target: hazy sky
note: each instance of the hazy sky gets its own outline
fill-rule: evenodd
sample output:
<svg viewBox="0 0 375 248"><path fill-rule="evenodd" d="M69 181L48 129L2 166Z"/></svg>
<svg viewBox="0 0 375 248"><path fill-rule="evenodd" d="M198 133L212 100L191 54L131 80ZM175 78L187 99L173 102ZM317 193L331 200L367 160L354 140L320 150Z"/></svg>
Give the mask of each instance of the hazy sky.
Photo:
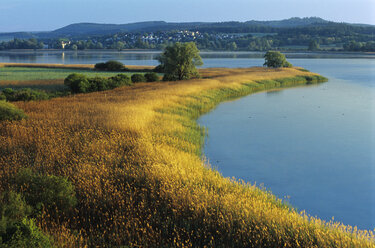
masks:
<svg viewBox="0 0 375 248"><path fill-rule="evenodd" d="M317 16L328 20L344 22L375 24L375 0L59 0L0 0L0 32L25 31L50 31L74 23L81 22L114 23L119 24L143 21L159 20L180 22L195 21L236 21L259 20L278 20L293 17L304 17Z"/></svg>

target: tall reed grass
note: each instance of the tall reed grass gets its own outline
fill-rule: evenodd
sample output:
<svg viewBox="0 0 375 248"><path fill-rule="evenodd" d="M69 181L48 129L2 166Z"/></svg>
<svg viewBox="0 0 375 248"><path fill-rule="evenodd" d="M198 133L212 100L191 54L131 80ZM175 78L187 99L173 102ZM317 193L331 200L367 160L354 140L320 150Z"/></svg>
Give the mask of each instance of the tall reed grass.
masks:
<svg viewBox="0 0 375 248"><path fill-rule="evenodd" d="M332 222L327 223L321 220L293 210L273 195L247 183L234 179L224 178L202 158L201 151L205 130L195 122L200 115L212 109L220 102L263 90L287 86L303 85L309 82L319 82L325 79L315 74L291 68L283 69L250 68L246 69L206 69L201 72L205 79L174 82L142 83L109 91L78 95L39 102L17 103L28 115L30 119L19 122L0 122L0 191L13 187L11 179L23 167L50 175L63 176L73 183L78 201L73 214L54 218L55 213L44 212L37 222L44 231L54 237L56 244L63 247L116 247L126 245L130 247L374 247L374 234L370 232Z"/></svg>

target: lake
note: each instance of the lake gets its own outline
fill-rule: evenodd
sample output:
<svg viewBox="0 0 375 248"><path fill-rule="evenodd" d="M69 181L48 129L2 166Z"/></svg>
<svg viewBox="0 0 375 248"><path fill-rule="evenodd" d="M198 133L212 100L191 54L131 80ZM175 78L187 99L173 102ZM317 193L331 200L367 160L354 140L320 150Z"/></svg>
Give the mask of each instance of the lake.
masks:
<svg viewBox="0 0 375 248"><path fill-rule="evenodd" d="M226 177L234 177L263 186L299 210L305 210L308 214L328 220L332 219L364 229L375 229L375 79L375 55L302 53L287 53L288 60L293 64L321 74L329 78L329 82L314 86L293 88L254 94L237 100L220 104L216 109L200 118L198 123L208 128L208 136L205 142L204 153L212 165ZM77 51L26 51L18 52L0 51L0 62L86 64L92 64L113 59L131 65L157 65L156 57L160 52L148 51ZM263 65L262 53L244 52L228 53L206 52L201 54L204 62L204 67L242 67L259 66Z"/></svg>
<svg viewBox="0 0 375 248"><path fill-rule="evenodd" d="M254 94L235 101L227 102L220 105L213 111L199 118L199 124L208 128L208 136L205 142L204 153L212 165L226 177L235 177L253 183L260 184L299 210L305 210L308 214L328 220L332 219L364 229L375 229L375 223L375 60L369 59L289 59L291 63L321 74L329 78L329 82L314 86L293 88Z"/></svg>

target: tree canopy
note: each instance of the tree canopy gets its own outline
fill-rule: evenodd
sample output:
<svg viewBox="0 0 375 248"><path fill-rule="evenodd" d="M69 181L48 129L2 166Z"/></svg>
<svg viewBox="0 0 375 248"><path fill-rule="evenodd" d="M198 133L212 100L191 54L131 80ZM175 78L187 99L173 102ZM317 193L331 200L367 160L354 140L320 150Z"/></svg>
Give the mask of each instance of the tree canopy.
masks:
<svg viewBox="0 0 375 248"><path fill-rule="evenodd" d="M287 61L284 54L281 53L277 51L269 51L264 55L265 61L264 66L275 68L284 67L292 67L292 64Z"/></svg>
<svg viewBox="0 0 375 248"><path fill-rule="evenodd" d="M159 57L158 59L165 74L163 80L184 80L199 76L196 66L204 65L203 63L198 50L194 42L182 43L178 42L173 45L166 47L163 53Z"/></svg>

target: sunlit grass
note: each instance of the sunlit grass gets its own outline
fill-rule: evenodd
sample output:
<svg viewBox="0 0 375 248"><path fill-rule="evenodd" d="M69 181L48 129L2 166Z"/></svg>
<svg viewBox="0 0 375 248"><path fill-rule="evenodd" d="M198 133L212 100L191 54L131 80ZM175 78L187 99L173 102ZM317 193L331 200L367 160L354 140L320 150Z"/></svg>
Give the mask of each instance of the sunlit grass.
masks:
<svg viewBox="0 0 375 248"><path fill-rule="evenodd" d="M204 79L175 82L142 83L109 91L78 95L41 102L17 103L29 116L28 121L0 123L0 191L12 186L11 178L22 168L26 167L49 174L67 177L75 187L78 203L75 209L75 214L56 220L47 212L38 221L39 225L62 246L75 247L85 245L103 247L126 245L133 247L374 247L374 237L372 233L336 223L328 223L293 210L271 194L256 187L234 179L224 178L202 158L201 152L205 130L195 122L200 115L211 110L220 102L267 89L307 84L306 76L316 78L314 74L294 69L279 69L251 68L247 69L206 69L202 71ZM313 84L319 80L310 80Z"/></svg>

